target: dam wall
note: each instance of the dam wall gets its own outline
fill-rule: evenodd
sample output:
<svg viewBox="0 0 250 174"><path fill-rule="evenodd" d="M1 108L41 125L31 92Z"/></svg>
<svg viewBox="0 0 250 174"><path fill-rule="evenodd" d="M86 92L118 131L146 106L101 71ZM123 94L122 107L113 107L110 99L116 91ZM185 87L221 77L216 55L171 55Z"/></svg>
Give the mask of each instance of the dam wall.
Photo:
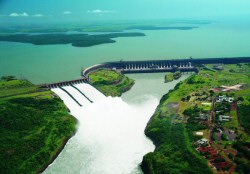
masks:
<svg viewBox="0 0 250 174"><path fill-rule="evenodd" d="M89 73L98 69L105 68L110 68L111 67L109 63L102 63L104 64L100 64L94 65L90 67L89 67L84 70L83 71L82 73L83 77L87 78Z"/></svg>
<svg viewBox="0 0 250 174"><path fill-rule="evenodd" d="M246 63L250 63L250 57L231 57L233 58L227 57L229 58L204 58L200 59L196 58L195 59L191 58L187 59L157 60L134 61L120 61L108 62L100 64L94 65L83 70L82 73L82 78L80 79L66 81L39 85L42 87L51 89L59 87L68 86L76 84L87 83L89 82L89 73L98 69L104 68L108 68L112 70L115 70L124 74L141 73L147 73L174 72L178 71L183 72L199 72L198 67L203 64L229 64Z"/></svg>
<svg viewBox="0 0 250 174"><path fill-rule="evenodd" d="M45 88L53 89L54 88L66 86L70 86L75 84L88 83L88 79L84 77L81 79L72 80L66 81L58 82L47 84L43 84L39 85L40 87Z"/></svg>
<svg viewBox="0 0 250 174"><path fill-rule="evenodd" d="M124 74L135 73L145 73L166 72L173 72L177 71L186 72L192 72L190 71L198 72L198 66L204 64L230 64L245 63L249 63L250 61L250 57L229 57L227 58L194 58L196 59L191 58L187 59L157 60L134 61L123 61L107 62L105 63L92 66L82 71L82 76L88 78L89 73L98 69L103 68L107 68L111 69L116 70Z"/></svg>

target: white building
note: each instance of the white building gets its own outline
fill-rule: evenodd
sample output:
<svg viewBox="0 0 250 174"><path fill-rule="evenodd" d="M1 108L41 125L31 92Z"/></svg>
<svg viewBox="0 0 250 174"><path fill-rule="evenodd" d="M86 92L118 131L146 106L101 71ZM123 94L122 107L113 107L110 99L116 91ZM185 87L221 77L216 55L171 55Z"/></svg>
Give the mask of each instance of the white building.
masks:
<svg viewBox="0 0 250 174"><path fill-rule="evenodd" d="M230 121L231 117L230 116L220 115L219 118L220 121Z"/></svg>
<svg viewBox="0 0 250 174"><path fill-rule="evenodd" d="M216 101L217 102L221 102L226 101L230 103L232 103L234 99L233 97L228 97L225 95L221 95L223 96L219 96Z"/></svg>

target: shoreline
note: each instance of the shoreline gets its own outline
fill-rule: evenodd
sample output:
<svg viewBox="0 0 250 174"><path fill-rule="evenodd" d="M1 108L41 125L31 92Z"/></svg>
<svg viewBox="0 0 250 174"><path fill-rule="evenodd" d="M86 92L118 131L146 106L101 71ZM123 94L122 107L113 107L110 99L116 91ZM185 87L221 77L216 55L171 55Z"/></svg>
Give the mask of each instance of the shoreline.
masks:
<svg viewBox="0 0 250 174"><path fill-rule="evenodd" d="M59 148L58 147L58 151L56 153L48 163L48 164L45 165L38 170L37 174L41 174L42 173L52 164L53 164L53 163L60 154L65 147L69 140L74 137L77 132L78 128L77 130L77 127L73 134L69 137L66 138L63 142L62 146ZM76 118L77 122L78 122L78 121Z"/></svg>
<svg viewBox="0 0 250 174"><path fill-rule="evenodd" d="M191 76L184 81L178 83L172 91L170 91L161 98L160 102L145 129L145 135L153 142L156 147L154 151L145 155L141 164L141 168L144 174L150 174L155 173L159 174L168 173L217 173L223 171L241 173L245 171L249 172L249 156L245 155L247 151L243 149L250 143L249 134L244 130L249 128L248 124L241 125L242 118L238 116L240 111L238 107L239 103L246 121L247 115L246 108L250 106L249 101L249 84L249 64L231 64L225 66L223 70L217 70L203 69L197 74ZM222 120L221 117L227 115L228 120ZM240 89L236 88L240 84L244 84ZM222 96L227 99L218 100ZM210 149L208 152L203 149ZM242 156L237 156L238 152ZM217 130L224 130L220 132Z"/></svg>
<svg viewBox="0 0 250 174"><path fill-rule="evenodd" d="M114 70L110 70L105 68L103 68L93 71L89 74L90 84L95 88L106 96L119 97L124 93L130 90L134 84L135 83L134 80L129 78L123 74L120 73Z"/></svg>
<svg viewBox="0 0 250 174"><path fill-rule="evenodd" d="M63 142L62 146L58 148L58 151L57 152L47 164L41 167L37 173L38 174L40 174L44 172L55 160L60 154L63 150L70 139L74 137L78 130L78 128L76 128L76 129L70 137L66 138ZM130 90L134 84L135 83L134 80L132 84L128 84L128 86L124 88L123 89L121 95L116 95L119 97L124 93ZM125 79L129 77L124 76L122 79L122 81L119 81L119 79L115 81L116 82L108 85L116 85L117 91L118 89L117 85L121 84L124 80L127 80ZM100 90L97 88L93 85L93 87L95 87L95 88L106 96L110 96L108 95L104 92ZM78 121L76 117L70 114L70 111L69 113L70 115L74 117L77 121L78 124ZM63 104L67 107L64 103Z"/></svg>
<svg viewBox="0 0 250 174"><path fill-rule="evenodd" d="M182 173L185 173L185 169L180 168L181 164L175 164L171 163L176 160L171 158L176 158L181 161L179 163L184 163L188 162L186 158L190 158L197 163L198 167L197 169L205 172L209 173L209 170L203 160L201 161L197 158L193 152L189 152L187 148L188 147L188 143L185 136L185 125L181 124L177 124L173 123L174 115L172 110L170 115L169 109L162 111L162 109L168 107L165 102L169 100L173 96L175 92L179 90L180 85L184 83L181 81L176 84L174 88L167 93L162 96L158 105L155 110L154 114L152 116L149 120L145 128L144 132L146 136L152 141L155 146L155 151L145 154L142 161L140 165L143 174L162 173L166 172L169 173L172 169ZM180 153L186 156L188 156L184 159L181 158L183 157L179 157ZM163 161L165 160L169 162L170 166L166 165ZM193 76L189 76L185 81L186 81ZM163 170L161 169L165 167L158 166L164 166L167 168ZM173 155L177 157L169 157ZM161 157L163 159L157 159Z"/></svg>
<svg viewBox="0 0 250 174"><path fill-rule="evenodd" d="M70 113L66 106L60 98L55 97L55 93L47 89L42 89L27 80L19 80L11 76L5 76L10 79L5 81L4 80L0 81L1 86L0 91L1 116L3 125L2 129L3 131L3 135L0 142L17 142L15 143L1 143L1 148L4 150L1 156L1 159L6 159L6 161L2 163L2 169L4 173L43 173L49 165L52 164L64 148L69 140L76 134L78 122L77 118L70 114ZM12 127L8 126L11 121ZM12 153L8 150L12 148Z"/></svg>

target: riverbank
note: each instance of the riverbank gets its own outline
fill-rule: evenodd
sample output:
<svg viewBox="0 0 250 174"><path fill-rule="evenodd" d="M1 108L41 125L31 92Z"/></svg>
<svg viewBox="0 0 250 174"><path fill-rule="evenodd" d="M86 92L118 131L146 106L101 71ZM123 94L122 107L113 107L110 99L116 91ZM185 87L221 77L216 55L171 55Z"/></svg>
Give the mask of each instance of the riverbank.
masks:
<svg viewBox="0 0 250 174"><path fill-rule="evenodd" d="M100 69L95 71L94 71L89 74L90 81L91 85L92 85L105 95L114 97L117 96L121 96L122 94L123 93L131 89L131 88L134 84L134 80L129 78L126 76L118 72L113 70L104 69Z"/></svg>
<svg viewBox="0 0 250 174"><path fill-rule="evenodd" d="M155 151L144 156L141 168L145 174L182 173L209 173L225 171L233 171L240 173L248 172L249 161L249 155L245 149L249 147L250 141L249 134L245 133L246 125L240 126L239 122L247 117L245 112L241 112L241 119L239 116L240 111L237 107L237 99L241 98L241 100L239 108L249 107L249 83L249 64L238 64L236 65L226 65L223 71L215 71L203 70L180 83L171 91L167 94L163 96L154 114L151 118L145 130L145 134L153 141L156 146ZM220 121L220 116L218 113L214 114L215 110L226 106L229 105L229 110L222 112L230 118L227 122ZM214 104L213 102L223 95L229 98L233 96L234 100L230 105L225 101ZM213 149L213 154L205 153L203 148L208 148ZM236 88L238 84L244 84L240 90L226 90L232 88ZM236 156L237 152L241 155ZM202 145L200 144L202 139Z"/></svg>
<svg viewBox="0 0 250 174"><path fill-rule="evenodd" d="M67 112L68 110L63 103L53 92L39 88L26 80L18 80L14 78L10 80L0 80L0 109L1 133L0 144L1 154L0 158L1 162L0 166L3 173L40 173L50 164L54 161L64 147L68 140L74 135L76 130L77 120Z"/></svg>

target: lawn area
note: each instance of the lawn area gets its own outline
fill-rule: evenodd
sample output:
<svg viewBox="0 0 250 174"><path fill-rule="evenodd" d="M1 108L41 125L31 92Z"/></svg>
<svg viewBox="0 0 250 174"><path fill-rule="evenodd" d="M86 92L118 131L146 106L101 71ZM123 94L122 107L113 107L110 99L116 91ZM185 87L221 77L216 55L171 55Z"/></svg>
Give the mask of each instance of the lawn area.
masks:
<svg viewBox="0 0 250 174"><path fill-rule="evenodd" d="M134 84L134 80L131 79L122 74L117 72L117 71L105 69L100 69L95 71L94 71L89 74L90 79L90 83L100 91L107 96L113 96L113 97L117 96L121 96L122 94L123 93L129 90Z"/></svg>
<svg viewBox="0 0 250 174"><path fill-rule="evenodd" d="M39 89L37 86L36 86L30 83L29 81L25 80L21 80L13 79L15 80L5 81L0 81L0 98L5 98L5 97L17 95L22 94L27 94L32 93L40 90Z"/></svg>
<svg viewBox="0 0 250 174"><path fill-rule="evenodd" d="M96 85L101 84L110 85L115 84L122 80L123 78L123 76L122 76L118 73L116 71L112 71L107 69L99 69L99 70L91 72L89 76L91 81L91 83Z"/></svg>
<svg viewBox="0 0 250 174"><path fill-rule="evenodd" d="M33 86L29 81L25 80L21 80L13 79L15 80L3 81L4 80L0 81L0 89L5 89L9 88L7 89L21 87Z"/></svg>
<svg viewBox="0 0 250 174"><path fill-rule="evenodd" d="M200 106L203 110L208 111L210 111L212 108L212 103L207 102L205 103L201 103Z"/></svg>
<svg viewBox="0 0 250 174"><path fill-rule="evenodd" d="M59 98L54 98L51 91L46 90L32 84L26 80L14 80L10 81L0 81L0 95L1 93L0 102L0 130L1 134L0 141L0 156L1 164L0 162L1 173L11 174L22 173L38 173L45 169L55 158L64 146L68 139L75 134L77 121L73 116L69 115L68 110Z"/></svg>
<svg viewBox="0 0 250 174"><path fill-rule="evenodd" d="M237 114L236 110L230 112L231 120L230 122L226 122L224 123L225 127L230 128L228 129L238 128L239 126Z"/></svg>
<svg viewBox="0 0 250 174"><path fill-rule="evenodd" d="M190 102L183 102L181 101L179 102L180 106L179 112L182 113L188 108L192 106L193 104Z"/></svg>
<svg viewBox="0 0 250 174"><path fill-rule="evenodd" d="M209 139L210 133L208 129L206 129L197 131L198 132L202 132L204 134L200 137L203 138ZM196 133L197 132L195 132L195 133Z"/></svg>

